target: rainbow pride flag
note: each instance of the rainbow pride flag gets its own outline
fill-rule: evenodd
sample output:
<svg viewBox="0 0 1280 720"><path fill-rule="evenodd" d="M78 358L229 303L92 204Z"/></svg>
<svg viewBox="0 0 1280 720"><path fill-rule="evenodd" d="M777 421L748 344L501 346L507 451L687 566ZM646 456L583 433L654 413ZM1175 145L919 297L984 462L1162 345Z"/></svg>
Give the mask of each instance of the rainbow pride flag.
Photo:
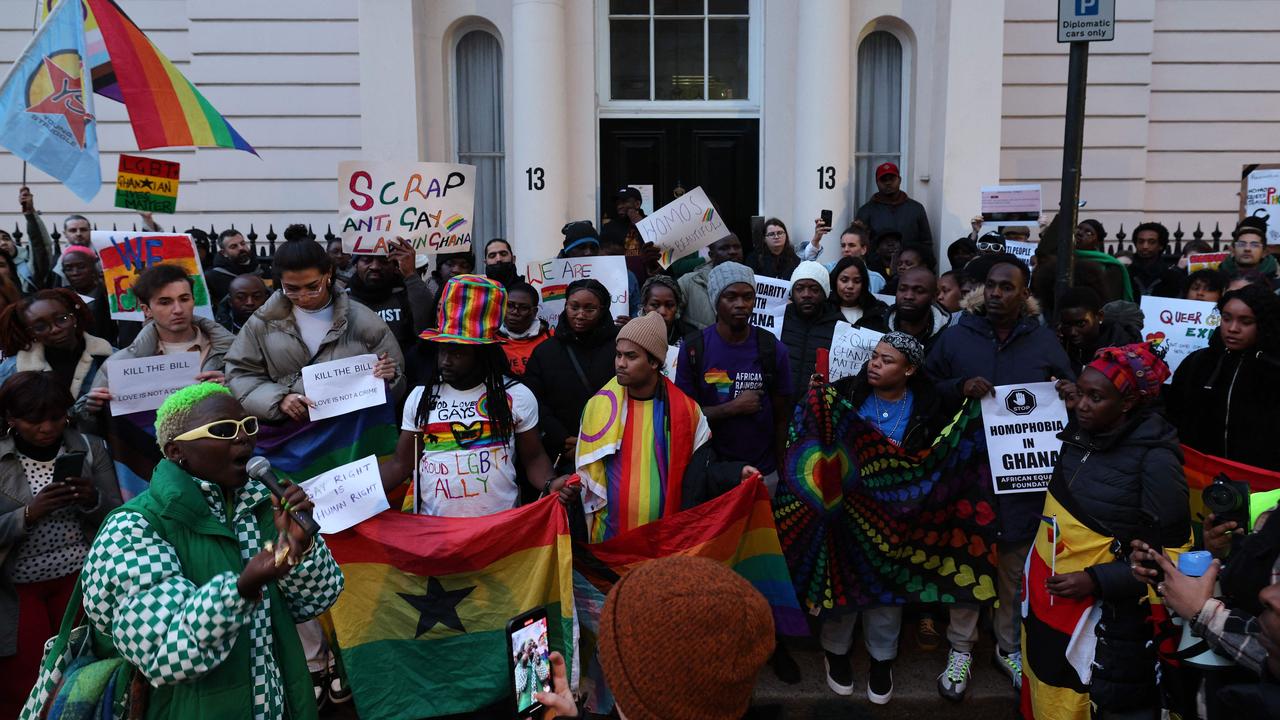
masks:
<svg viewBox="0 0 1280 720"><path fill-rule="evenodd" d="M1231 480L1249 482L1251 494L1256 495L1270 491L1280 490L1280 473L1267 470L1199 452L1183 444L1181 448L1184 456L1184 470L1190 494L1189 499L1193 526L1198 539L1201 532L1201 524L1208 513L1203 503L1202 496L1203 490L1210 485L1219 473L1225 473ZM1257 512L1250 514L1256 519Z"/></svg>
<svg viewBox="0 0 1280 720"><path fill-rule="evenodd" d="M171 147L222 147L242 150L258 155L254 149L206 99L199 91L147 37L113 0L83 0L85 8L85 33L88 70L92 75L95 92L125 103L139 149Z"/></svg>
<svg viewBox="0 0 1280 720"><path fill-rule="evenodd" d="M256 453L269 459L274 469L295 481L301 482L341 465L372 455L384 458L394 452L399 432L392 403L388 401L382 405L367 408L324 420L304 422L291 421L277 425L262 424L256 439Z"/></svg>
<svg viewBox="0 0 1280 720"><path fill-rule="evenodd" d="M346 578L346 588L331 612L358 712L366 720L397 720L476 711L507 696L512 683L507 667L505 625L511 618L538 607L546 607L549 622L548 646L564 655L569 668L575 667L577 626L574 617L571 547L566 513L555 497L547 497L533 504L480 518L448 518L387 512L325 539Z"/></svg>

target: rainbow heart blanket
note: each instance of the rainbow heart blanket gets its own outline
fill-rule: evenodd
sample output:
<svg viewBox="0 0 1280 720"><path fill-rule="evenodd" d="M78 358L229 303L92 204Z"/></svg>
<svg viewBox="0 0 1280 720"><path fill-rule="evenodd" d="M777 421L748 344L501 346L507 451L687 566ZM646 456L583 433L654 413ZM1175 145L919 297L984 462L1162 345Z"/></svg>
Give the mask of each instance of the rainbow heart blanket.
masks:
<svg viewBox="0 0 1280 720"><path fill-rule="evenodd" d="M910 602L983 603L995 600L995 514L979 403L967 402L926 451L913 455L889 441L874 424L862 419L852 405L829 387L810 390L796 411L773 507L778 534L802 608L817 617L879 605L898 605Z"/></svg>

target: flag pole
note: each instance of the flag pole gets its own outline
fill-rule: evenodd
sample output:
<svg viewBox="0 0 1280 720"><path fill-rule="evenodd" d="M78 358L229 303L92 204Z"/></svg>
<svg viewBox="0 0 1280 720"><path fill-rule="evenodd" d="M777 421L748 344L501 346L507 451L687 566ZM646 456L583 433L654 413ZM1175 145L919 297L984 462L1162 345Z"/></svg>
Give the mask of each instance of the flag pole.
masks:
<svg viewBox="0 0 1280 720"><path fill-rule="evenodd" d="M32 34L34 36L38 27L40 13L42 5L45 0L36 0L35 6L35 12L33 13ZM27 187L27 163L25 158L22 163L22 172L21 187Z"/></svg>

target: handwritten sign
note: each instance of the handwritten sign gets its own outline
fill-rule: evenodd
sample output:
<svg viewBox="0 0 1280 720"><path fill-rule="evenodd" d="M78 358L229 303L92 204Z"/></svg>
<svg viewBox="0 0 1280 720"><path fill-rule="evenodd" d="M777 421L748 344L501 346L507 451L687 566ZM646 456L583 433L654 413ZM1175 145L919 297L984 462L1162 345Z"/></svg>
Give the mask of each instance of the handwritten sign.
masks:
<svg viewBox="0 0 1280 720"><path fill-rule="evenodd" d="M856 328L846 322L837 322L834 331L829 352L828 381L833 382L846 377L857 376L869 358L872 352L883 336L881 332L865 328Z"/></svg>
<svg viewBox="0 0 1280 720"><path fill-rule="evenodd" d="M373 376L373 369L377 359L374 354L365 354L306 366L301 371L305 396L317 405L309 410L309 418L314 421L338 416L361 409L385 403L385 382Z"/></svg>
<svg viewBox="0 0 1280 720"><path fill-rule="evenodd" d="M388 246L397 236L409 240L418 255L471 251L474 219L475 166L442 163L346 161L339 163L339 218L344 252L353 255L385 255Z"/></svg>
<svg viewBox="0 0 1280 720"><path fill-rule="evenodd" d="M1280 209L1280 165L1246 165L1243 179L1242 217L1260 217L1268 220L1266 244L1271 245L1280 244L1280 217L1273 217Z"/></svg>
<svg viewBox="0 0 1280 720"><path fill-rule="evenodd" d="M751 325L768 330L780 339L785 311L790 298L791 282L787 280L781 280L755 275L756 291L755 306L751 320Z"/></svg>
<svg viewBox="0 0 1280 720"><path fill-rule="evenodd" d="M680 345L669 345L665 358L663 373L665 376L674 380L676 376L677 366L680 349Z"/></svg>
<svg viewBox="0 0 1280 720"><path fill-rule="evenodd" d="M665 268L675 261L727 236L730 232L701 187L696 187L643 219L635 226L643 239L654 244L661 252L660 262Z"/></svg>
<svg viewBox="0 0 1280 720"><path fill-rule="evenodd" d="M119 156L115 207L150 212L175 213L179 182L180 163L124 154Z"/></svg>
<svg viewBox="0 0 1280 720"><path fill-rule="evenodd" d="M1208 346L1209 337L1221 321L1216 305L1212 302L1143 296L1140 305L1144 316L1143 339L1157 348L1166 349L1164 359L1172 373L1185 358L1193 352Z"/></svg>
<svg viewBox="0 0 1280 720"><path fill-rule="evenodd" d="M1060 399L1052 382L997 386L994 396L984 396L981 402L982 413L994 493L1001 494L1041 491L1047 488L1063 444L1056 436L1065 427L1067 416L1065 403Z"/></svg>
<svg viewBox="0 0 1280 720"><path fill-rule="evenodd" d="M201 358L199 352L185 352L141 358L106 360L105 365L111 397L110 405L111 415L115 416L158 409L168 396L180 389L196 383L196 377L201 371Z"/></svg>
<svg viewBox="0 0 1280 720"><path fill-rule="evenodd" d="M1188 255L1188 274L1203 269L1218 269L1221 263L1227 259L1231 254L1227 252L1220 252L1216 253L1199 253Z"/></svg>
<svg viewBox="0 0 1280 720"><path fill-rule="evenodd" d="M609 310L610 317L629 315L629 284L625 258L621 256L594 256L595 257L560 258L527 264L526 280L541 293L537 317L546 320L553 328L564 309L568 285L577 280L592 279L599 281L609 291L611 303Z"/></svg>
<svg viewBox="0 0 1280 720"><path fill-rule="evenodd" d="M381 482L377 457L371 456L340 466L300 484L314 504L313 517L320 525L322 534L331 534L345 530L388 509L389 505Z"/></svg>
<svg viewBox="0 0 1280 720"><path fill-rule="evenodd" d="M100 259L112 319L121 320L144 321L145 317L132 290L137 277L147 267L162 263L180 265L186 272L191 281L196 314L211 319L213 314L201 264L191 236L183 234L126 232L122 231L92 231L90 240Z"/></svg>

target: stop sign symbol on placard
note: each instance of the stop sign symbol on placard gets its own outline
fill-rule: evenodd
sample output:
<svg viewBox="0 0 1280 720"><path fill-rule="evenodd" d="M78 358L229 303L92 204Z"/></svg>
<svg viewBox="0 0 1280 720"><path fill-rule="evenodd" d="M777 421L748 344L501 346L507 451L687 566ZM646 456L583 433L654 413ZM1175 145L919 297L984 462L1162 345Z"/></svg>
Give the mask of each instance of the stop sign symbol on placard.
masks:
<svg viewBox="0 0 1280 720"><path fill-rule="evenodd" d="M1015 415L1027 415L1034 411L1036 407L1036 399L1034 393L1022 388L1017 388L1009 392L1006 398L1005 403L1008 410Z"/></svg>

